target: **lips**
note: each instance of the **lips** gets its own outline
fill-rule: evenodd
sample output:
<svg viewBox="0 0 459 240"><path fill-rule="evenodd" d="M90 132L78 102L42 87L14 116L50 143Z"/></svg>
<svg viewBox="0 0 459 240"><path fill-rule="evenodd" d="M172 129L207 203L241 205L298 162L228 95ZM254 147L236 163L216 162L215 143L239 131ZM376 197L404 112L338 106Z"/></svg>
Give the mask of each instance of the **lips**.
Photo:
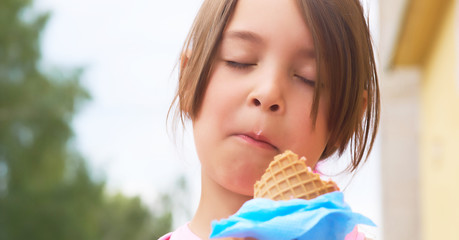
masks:
<svg viewBox="0 0 459 240"><path fill-rule="evenodd" d="M274 150L279 151L279 149L266 137L260 134L250 133L245 133L241 134L237 134L235 135L244 141L257 147L258 147L270 150Z"/></svg>

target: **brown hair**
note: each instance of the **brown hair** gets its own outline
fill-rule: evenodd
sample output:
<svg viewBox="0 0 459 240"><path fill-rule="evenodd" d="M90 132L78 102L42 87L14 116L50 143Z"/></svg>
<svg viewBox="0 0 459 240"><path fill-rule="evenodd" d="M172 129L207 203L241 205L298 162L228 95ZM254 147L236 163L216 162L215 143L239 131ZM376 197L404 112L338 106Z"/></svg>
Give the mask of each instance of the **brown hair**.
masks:
<svg viewBox="0 0 459 240"><path fill-rule="evenodd" d="M330 90L330 107L327 121L330 132L330 138L321 157L322 160L336 153L342 155L350 142L351 160L348 170L352 172L358 167L362 160L366 160L373 147L378 127L380 107L378 79L369 29L359 0L297 0L300 9L313 37L315 46L318 78L316 86L324 86ZM193 120L199 112L205 92L215 56L224 30L234 10L237 0L205 0L199 11L181 52L186 53L192 48L192 53L180 62L179 85L170 110L178 102L177 114L183 123L186 118ZM316 119L321 91L322 87L316 87L312 111L312 118Z"/></svg>

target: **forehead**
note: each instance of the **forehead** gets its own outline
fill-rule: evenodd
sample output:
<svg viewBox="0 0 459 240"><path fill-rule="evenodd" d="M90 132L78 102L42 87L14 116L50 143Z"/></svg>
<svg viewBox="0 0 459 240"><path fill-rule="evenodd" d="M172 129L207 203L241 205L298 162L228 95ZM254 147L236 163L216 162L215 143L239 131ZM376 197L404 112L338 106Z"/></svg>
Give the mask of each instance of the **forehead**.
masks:
<svg viewBox="0 0 459 240"><path fill-rule="evenodd" d="M295 49L296 51L300 50L308 54L313 54L314 44L309 28L305 21L295 0L239 0L237 4L234 12L223 34L223 40L230 40L243 41L259 45L277 48L288 46Z"/></svg>

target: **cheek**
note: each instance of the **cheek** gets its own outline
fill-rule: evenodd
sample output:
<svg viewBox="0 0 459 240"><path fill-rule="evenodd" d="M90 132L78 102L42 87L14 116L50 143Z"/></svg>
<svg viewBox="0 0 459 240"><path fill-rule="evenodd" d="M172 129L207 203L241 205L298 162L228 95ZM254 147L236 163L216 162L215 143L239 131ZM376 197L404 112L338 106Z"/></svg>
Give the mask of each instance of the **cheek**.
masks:
<svg viewBox="0 0 459 240"><path fill-rule="evenodd" d="M223 139L228 134L235 117L237 116L236 112L240 103L240 97L237 97L241 90L231 82L229 76L225 75L225 71L219 70L218 64L214 71L210 76L209 82L198 114L193 122L194 128L195 142L198 148L212 148L215 143Z"/></svg>
<svg viewBox="0 0 459 240"><path fill-rule="evenodd" d="M290 132L292 137L291 150L297 153L298 155L306 157L308 165L312 167L317 163L324 150L329 138L329 131L327 127L327 116L328 106L326 101L321 101L319 107L315 127L313 124L314 122L310 114L312 107L312 100L311 103L301 104L303 106L297 106L295 113L291 118Z"/></svg>
<svg viewBox="0 0 459 240"><path fill-rule="evenodd" d="M229 91L227 89L224 82L219 80L215 78L216 74L213 74L210 79L208 85L204 94L203 100L201 104L200 111L197 118L203 118L207 121L215 121L223 115L225 114L225 109L228 109L228 104L229 104L227 95Z"/></svg>
<svg viewBox="0 0 459 240"><path fill-rule="evenodd" d="M236 76L229 74L221 64L217 64L210 77L201 108L201 114L207 118L212 118L215 122L215 124L220 124L222 128L235 117L235 114L245 101L246 91L243 89L247 89L243 82L236 78Z"/></svg>

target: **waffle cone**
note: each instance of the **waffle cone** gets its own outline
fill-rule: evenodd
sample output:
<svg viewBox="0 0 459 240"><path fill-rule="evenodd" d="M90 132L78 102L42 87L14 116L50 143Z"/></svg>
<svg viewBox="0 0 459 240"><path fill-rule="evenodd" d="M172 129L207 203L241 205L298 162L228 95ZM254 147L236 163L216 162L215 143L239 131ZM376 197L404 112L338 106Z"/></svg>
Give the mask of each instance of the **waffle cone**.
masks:
<svg viewBox="0 0 459 240"><path fill-rule="evenodd" d="M333 181L325 181L321 180L319 174L313 173L310 168L306 165L304 156L298 160L298 155L287 149L283 154L276 155L259 181L256 182L254 186L254 198L268 198L274 200L287 200L295 198L307 199L311 199L323 194L339 190L337 186Z"/></svg>

